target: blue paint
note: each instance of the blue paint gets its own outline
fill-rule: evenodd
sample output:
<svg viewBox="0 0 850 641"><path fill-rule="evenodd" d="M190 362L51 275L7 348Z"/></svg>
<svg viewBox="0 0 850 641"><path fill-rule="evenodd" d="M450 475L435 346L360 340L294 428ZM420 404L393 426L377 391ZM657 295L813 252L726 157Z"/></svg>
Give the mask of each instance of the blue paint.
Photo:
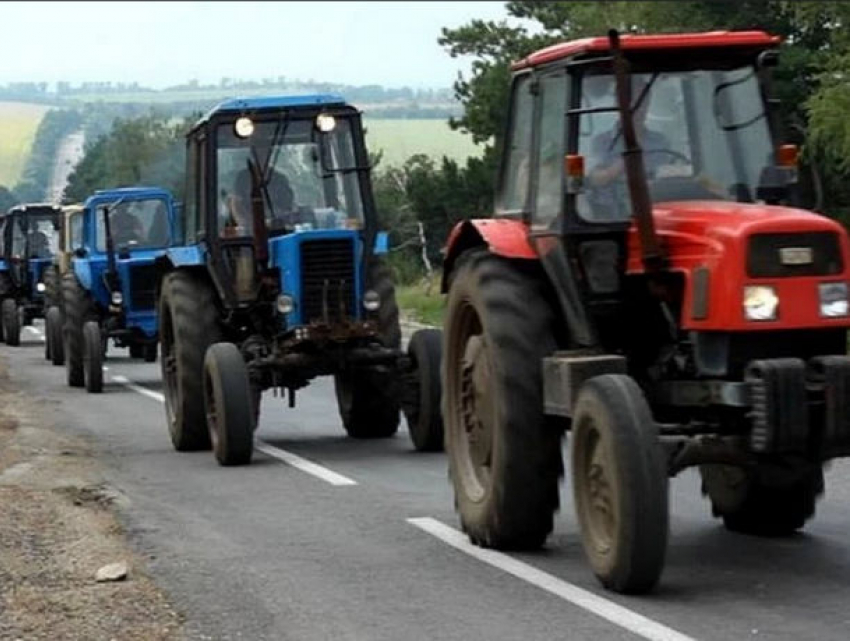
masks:
<svg viewBox="0 0 850 641"><path fill-rule="evenodd" d="M389 250L389 237L388 232L383 231L379 231L376 235L374 248L372 252L376 255L380 255L387 254Z"/></svg>

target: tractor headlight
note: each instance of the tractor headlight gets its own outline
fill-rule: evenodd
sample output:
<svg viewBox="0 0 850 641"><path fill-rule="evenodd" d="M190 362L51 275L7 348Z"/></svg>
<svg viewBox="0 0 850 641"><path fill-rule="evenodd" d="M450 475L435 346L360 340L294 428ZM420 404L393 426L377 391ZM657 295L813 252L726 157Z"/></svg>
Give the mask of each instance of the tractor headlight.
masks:
<svg viewBox="0 0 850 641"><path fill-rule="evenodd" d="M234 132L236 136L242 139L246 139L252 135L254 131L254 122L249 118L244 116L237 119L234 124Z"/></svg>
<svg viewBox="0 0 850 641"><path fill-rule="evenodd" d="M823 283L819 284L820 315L827 318L847 316L850 311L850 304L848 301L848 285L844 282L836 283Z"/></svg>
<svg viewBox="0 0 850 641"><path fill-rule="evenodd" d="M336 123L334 116L327 114L321 113L316 118L316 127L323 133L328 133L334 130Z"/></svg>
<svg viewBox="0 0 850 641"><path fill-rule="evenodd" d="M744 312L746 320L757 321L761 321L776 320L778 312L779 299L773 286L757 285L759 286L745 286L744 291Z"/></svg>
<svg viewBox="0 0 850 641"><path fill-rule="evenodd" d="M381 304L380 296L376 291L372 290L367 290L363 296L363 305L366 310L372 312L378 310Z"/></svg>
<svg viewBox="0 0 850 641"><path fill-rule="evenodd" d="M46 291L46 286L43 282L38 282L36 285L36 291L42 293Z"/></svg>
<svg viewBox="0 0 850 641"><path fill-rule="evenodd" d="M289 314L294 310L295 306L295 302L292 296L285 294L279 294L276 300L276 306L278 311L282 314Z"/></svg>
<svg viewBox="0 0 850 641"><path fill-rule="evenodd" d="M111 301L113 305L118 306L122 305L123 301L123 294L119 291L113 291L111 294Z"/></svg>

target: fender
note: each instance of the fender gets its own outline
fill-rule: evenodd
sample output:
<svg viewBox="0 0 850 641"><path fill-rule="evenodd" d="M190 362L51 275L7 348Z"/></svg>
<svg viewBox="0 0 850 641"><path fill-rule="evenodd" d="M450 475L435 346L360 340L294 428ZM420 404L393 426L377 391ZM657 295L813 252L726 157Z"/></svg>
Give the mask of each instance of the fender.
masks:
<svg viewBox="0 0 850 641"><path fill-rule="evenodd" d="M529 241L529 226L523 221L514 219L503 218L499 219L469 219L456 224L449 235L444 250L443 273L441 291L447 293L447 279L452 270L457 257L466 250L476 246L486 245L492 253L506 258L530 260L537 260L539 257Z"/></svg>

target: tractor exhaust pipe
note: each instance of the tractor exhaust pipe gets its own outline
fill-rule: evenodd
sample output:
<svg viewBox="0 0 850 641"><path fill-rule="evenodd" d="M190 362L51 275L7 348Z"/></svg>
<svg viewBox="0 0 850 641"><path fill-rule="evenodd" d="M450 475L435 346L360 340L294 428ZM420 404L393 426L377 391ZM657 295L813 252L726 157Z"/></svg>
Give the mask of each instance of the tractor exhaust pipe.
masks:
<svg viewBox="0 0 850 641"><path fill-rule="evenodd" d="M619 35L616 29L611 29L608 34L613 60L617 98L617 104L620 116L624 145L623 158L627 182L633 213L638 229L641 247L643 265L648 273L655 273L663 270L666 262L655 228L642 153L636 134L631 107L631 82L628 63L622 53Z"/></svg>

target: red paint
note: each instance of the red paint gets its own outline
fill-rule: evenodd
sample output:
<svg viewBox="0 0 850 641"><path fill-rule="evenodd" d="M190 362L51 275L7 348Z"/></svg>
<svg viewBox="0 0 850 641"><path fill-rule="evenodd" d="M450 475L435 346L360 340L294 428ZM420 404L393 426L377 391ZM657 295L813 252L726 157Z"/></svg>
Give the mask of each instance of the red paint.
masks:
<svg viewBox="0 0 850 641"><path fill-rule="evenodd" d="M634 50L660 50L714 47L744 46L765 48L779 44L782 39L778 36L773 36L761 31L717 31L713 32L669 34L659 35L620 35L621 48L625 51ZM580 54L593 53L603 53L609 51L610 43L608 37L593 37L556 44L540 50L513 64L512 69L517 70L540 65Z"/></svg>
<svg viewBox="0 0 850 641"><path fill-rule="evenodd" d="M528 239L529 227L523 221L511 219L473 219L458 223L452 230L448 238L444 252L446 257L453 257L455 244L464 232L469 230L481 237L493 253L507 258L536 259L537 255Z"/></svg>
<svg viewBox="0 0 850 641"><path fill-rule="evenodd" d="M716 201L690 201L658 204L653 208L657 232L668 257L671 271L683 273L685 280L685 292L681 323L682 329L695 330L751 331L837 326L850 328L850 318L826 319L819 315L818 284L823 282L850 281L850 242L844 228L833 220L802 210L784 207ZM758 233L808 232L829 231L838 233L843 257L843 273L831 276L770 278L748 278L746 268L746 255L749 236ZM774 287L780 300L777 321L747 321L743 312L743 288L750 284L768 284ZM692 271L702 265L710 272L708 314L706 320L692 320L691 315L693 296ZM632 226L629 233L627 274L639 274L645 272L641 261L640 242L636 227Z"/></svg>

